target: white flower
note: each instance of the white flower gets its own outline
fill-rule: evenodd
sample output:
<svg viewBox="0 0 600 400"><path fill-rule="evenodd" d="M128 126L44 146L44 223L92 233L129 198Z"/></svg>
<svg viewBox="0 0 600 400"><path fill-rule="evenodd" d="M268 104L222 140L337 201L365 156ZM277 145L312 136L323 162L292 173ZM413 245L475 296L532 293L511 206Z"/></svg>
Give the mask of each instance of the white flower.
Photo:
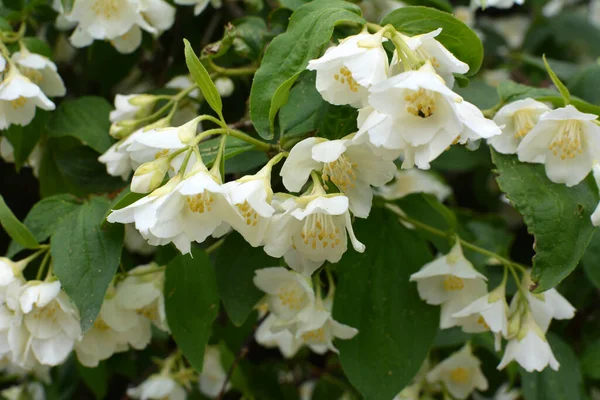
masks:
<svg viewBox="0 0 600 400"><path fill-rule="evenodd" d="M452 189L432 173L414 168L404 170L397 170L395 176L395 180L387 185L380 187L376 192L386 200L394 200L399 199L413 193L428 193L433 195L441 202L445 201L452 193Z"/></svg>
<svg viewBox="0 0 600 400"><path fill-rule="evenodd" d="M515 154L521 141L536 125L541 115L551 109L543 103L537 101L530 98L522 100L518 100L503 107L495 114L494 121L498 126L502 126L502 134L489 139L488 143L494 147L494 149L503 154Z"/></svg>
<svg viewBox="0 0 600 400"><path fill-rule="evenodd" d="M511 73L505 69L500 68L496 69L487 69L482 72L484 82L489 86L496 88L503 82L511 80ZM499 127L502 125L498 123Z"/></svg>
<svg viewBox="0 0 600 400"><path fill-rule="evenodd" d="M167 324L163 291L165 275L164 274L164 269L159 268L156 264L149 264L136 267L129 271L127 276L117 287L114 299L115 303L114 306L124 310L132 310L152 321L156 327L164 331L170 331ZM111 326L118 325L115 318L124 316L123 312L117 313L115 309L112 314L108 314L107 321ZM116 330L122 331L117 326Z"/></svg>
<svg viewBox="0 0 600 400"><path fill-rule="evenodd" d="M29 281L21 289L19 300L20 308L23 315L23 320L20 326L12 325L9 331L9 341L15 362L27 365L31 353L41 364L53 366L61 364L73 349L75 342L81 334L77 310L73 306L65 293L61 289L60 282Z"/></svg>
<svg viewBox="0 0 600 400"><path fill-rule="evenodd" d="M53 102L49 100L39 87L29 79L18 71L14 64L8 63L8 72L5 73L4 78L0 83L0 130L6 129L13 124L23 126L27 125L34 119L36 107L46 110L54 110L55 106ZM0 69L0 78L2 74L3 69Z"/></svg>
<svg viewBox="0 0 600 400"><path fill-rule="evenodd" d="M214 80L216 81L214 82L218 92L221 97L228 97L232 95L230 94L233 94L235 87L233 82L231 78L227 77L220 77Z"/></svg>
<svg viewBox="0 0 600 400"><path fill-rule="evenodd" d="M524 0L471 0L470 6L474 9L480 8L484 9L488 7L499 8L503 9L510 8L515 4L520 5L524 4Z"/></svg>
<svg viewBox="0 0 600 400"><path fill-rule="evenodd" d="M293 147L280 172L285 187L292 192L299 192L307 181L312 170L320 170L324 183L331 182L349 198L350 209L357 217L366 218L370 212L373 194L371 186L382 186L393 178L396 168L394 161L382 159L369 143L355 143L351 139L329 140L321 138L307 138L297 144Z"/></svg>
<svg viewBox="0 0 600 400"><path fill-rule="evenodd" d="M113 144L105 153L98 157L98 161L106 165L107 173L112 176L120 176L123 180L127 180L133 168L129 154L125 151L121 150L125 141L122 140ZM134 135L133 133L130 137Z"/></svg>
<svg viewBox="0 0 600 400"><path fill-rule="evenodd" d="M171 79L164 87L182 90L188 89L190 86L196 85L191 76L189 75L178 75ZM189 96L196 99L201 100L202 96L200 89L194 89L190 92Z"/></svg>
<svg viewBox="0 0 600 400"><path fill-rule="evenodd" d="M598 28L600 28L600 0L593 0L590 2L589 11L589 22L593 25Z"/></svg>
<svg viewBox="0 0 600 400"><path fill-rule="evenodd" d="M572 5L578 2L574 0L551 0L546 3L542 9L542 14L546 17L550 18L558 14L562 11L565 6ZM591 9L591 3L590 6Z"/></svg>
<svg viewBox="0 0 600 400"><path fill-rule="evenodd" d="M236 231L240 233L249 244L255 247L261 245L263 242L269 226L270 219L276 210L271 204L273 193L270 182L273 162L272 161L265 165L256 175L245 176L237 180L226 183L223 187L223 191L231 204L234 211L237 217L233 218L228 221Z"/></svg>
<svg viewBox="0 0 600 400"><path fill-rule="evenodd" d="M134 310L123 308L115 298L115 288L110 286L99 314L93 325L75 345L76 354L81 364L87 367L96 367L101 360L107 359L117 352L126 351L131 346L139 350L144 349L151 341L151 325L149 320L140 315Z"/></svg>
<svg viewBox="0 0 600 400"><path fill-rule="evenodd" d="M210 398L216 398L220 392L227 379L227 374L221 362L221 355L218 346L207 346L204 355L203 368L198 380L199 388L201 393ZM231 388L231 383L227 382L225 389L225 392Z"/></svg>
<svg viewBox="0 0 600 400"><path fill-rule="evenodd" d="M109 118L112 123L126 120L142 118L150 114L156 101L154 96L146 95L139 95L135 94L129 95L125 95L117 94L114 101L115 109L109 113Z"/></svg>
<svg viewBox="0 0 600 400"><path fill-rule="evenodd" d="M436 73L440 75L449 88L452 88L455 80L453 74L463 74L469 71L469 66L458 59L439 42L435 38L442 32L442 28L438 28L437 30L424 34L409 37L402 35L401 36L411 50L415 51L417 55L426 61L429 61L434 68ZM396 69L401 72L405 71L398 58L396 50L392 62L392 68Z"/></svg>
<svg viewBox="0 0 600 400"><path fill-rule="evenodd" d="M22 279L22 270L26 267L28 263L27 259L15 262L5 257L0 257L0 291L4 287L18 280Z"/></svg>
<svg viewBox="0 0 600 400"><path fill-rule="evenodd" d="M118 51L131 52L141 44L141 29L156 35L161 31L167 29L173 24L175 9L167 3L161 0L78 0L73 6L70 14L66 15L67 20L79 23L71 37L71 43L76 47L84 47L90 45L93 40L111 40Z"/></svg>
<svg viewBox="0 0 600 400"><path fill-rule="evenodd" d="M323 354L329 351L340 353L333 343L334 338L346 340L351 339L359 332L357 329L341 323L333 319L332 315L333 299L332 290L326 299L317 298L316 302L307 320L298 325L295 334L296 338L301 338L306 345L314 352L318 354Z"/></svg>
<svg viewBox="0 0 600 400"><path fill-rule="evenodd" d="M183 5L194 5L194 15L198 15L205 10L209 3L215 8L220 8L222 4L222 0L176 0L174 4Z"/></svg>
<svg viewBox="0 0 600 400"><path fill-rule="evenodd" d="M521 14L512 14L511 16L498 18L481 18L481 24L484 25L489 26L505 39L510 49L517 49L521 47L523 43L530 24L531 20L528 16ZM512 4L513 0L499 0L501 1ZM471 0L475 2L479 0Z"/></svg>
<svg viewBox="0 0 600 400"><path fill-rule="evenodd" d="M347 196L337 195L327 195L320 189L311 194L298 197L289 197L282 205L286 212L272 216L271 226L264 248L266 253L276 258L284 256L290 267L299 272L309 276L326 260L334 263L340 260L347 248L347 231L355 251L363 252L365 247L355 238L348 209L349 203Z"/></svg>
<svg viewBox="0 0 600 400"><path fill-rule="evenodd" d="M41 382L34 382L36 381L19 384L2 390L0 393L4 399L11 400L45 400L46 398L44 387Z"/></svg>
<svg viewBox="0 0 600 400"><path fill-rule="evenodd" d="M537 324L542 332L546 332L548 329L552 319L564 320L565 319L573 319L576 309L554 288L539 294L534 294L528 291L527 292L527 299L532 314Z"/></svg>
<svg viewBox="0 0 600 400"><path fill-rule="evenodd" d="M517 400L521 398L521 394L520 390L515 388L511 389L510 384L508 383L504 383L497 389L492 399L490 400ZM476 393L474 393L473 396L475 400L488 400L487 398Z"/></svg>
<svg viewBox="0 0 600 400"><path fill-rule="evenodd" d="M13 53L11 57L12 61L17 65L20 72L34 83L41 88L44 93L48 96L64 96L66 93L66 89L54 63L46 57L24 50Z"/></svg>
<svg viewBox="0 0 600 400"><path fill-rule="evenodd" d="M558 370L559 364L554 356L550 347L543 333L536 323L532 315L529 311L525 311L522 324L516 338L509 340L508 344L505 349L505 352L501 361L497 368L500 370L506 367L511 361L515 360L528 372L538 371L541 372L548 364L554 370Z"/></svg>
<svg viewBox="0 0 600 400"><path fill-rule="evenodd" d="M134 388L129 388L127 391L127 396L135 399L148 400L184 400L187 398L187 394L184 388L171 377L163 375L153 374L140 385Z"/></svg>
<svg viewBox="0 0 600 400"><path fill-rule="evenodd" d="M281 326L283 322L279 321L274 314L269 314L256 331L255 336L255 340L261 345L268 348L277 347L285 358L292 358L303 345L302 339L297 339L289 330L283 329L277 329L277 326Z"/></svg>
<svg viewBox="0 0 600 400"><path fill-rule="evenodd" d="M387 78L388 66L388 60L387 55L382 45L382 35L362 33L357 35L350 36L341 41L338 45L328 49L323 56L318 59L309 61L307 69L317 71L316 80L316 88L327 102L337 105L344 105L348 104L358 108L363 107L368 95L368 88L372 85L382 81Z"/></svg>
<svg viewBox="0 0 600 400"><path fill-rule="evenodd" d="M505 297L505 287L503 283L493 291L479 298L469 305L460 311L453 314L452 317L458 319L458 323L465 332L474 333L489 331L497 334L500 333L506 338L508 331L508 324L507 317L508 307Z"/></svg>
<svg viewBox="0 0 600 400"><path fill-rule="evenodd" d="M517 149L519 161L538 163L544 163L547 176L552 182L565 184L570 187L576 185L588 175L600 151L600 127L593 122L599 116L580 112L574 106L568 105L566 106L543 114L534 128L523 139Z"/></svg>
<svg viewBox="0 0 600 400"><path fill-rule="evenodd" d="M261 290L267 294L267 301L269 310L280 320L286 321L293 320L306 311L314 307L315 297L312 283L310 279L296 272L288 270L282 267L273 267L260 269L255 271L254 284Z"/></svg>
<svg viewBox="0 0 600 400"><path fill-rule="evenodd" d="M431 370L427 375L427 380L429 383L442 382L450 394L457 399L466 399L476 388L480 390L487 390L488 383L480 368L480 360L472 354L470 345L466 344L462 349L454 353Z"/></svg>
<svg viewBox="0 0 600 400"><path fill-rule="evenodd" d="M598 205L591 216L591 221L594 227L595 226L600 226L600 202ZM600 165L596 162L593 167L593 175L597 186L600 190Z"/></svg>
<svg viewBox="0 0 600 400"><path fill-rule="evenodd" d="M410 281L416 281L419 294L421 298L431 305L440 305L450 300L461 292L471 293L472 292L479 292L482 288L485 292L486 282L487 278L476 270L473 266L464 256L459 242L457 241L448 254L438 258L424 265L418 272L414 273L410 276Z"/></svg>
<svg viewBox="0 0 600 400"><path fill-rule="evenodd" d="M361 9L363 13L364 18L370 21L379 21L383 19L386 15L395 10L402 7L407 5L399 0L363 0L358 4Z"/></svg>
<svg viewBox="0 0 600 400"><path fill-rule="evenodd" d="M403 150L405 158L403 168L410 167L415 164L422 169L429 169L429 164L452 144L462 139L462 141L484 138L500 133L499 129L484 118L478 110L447 87L441 77L436 72L428 61L419 70L404 72L370 88L369 104L373 107L362 110L363 115L359 115L359 131L355 137L357 140L367 134L369 141L378 148Z"/></svg>

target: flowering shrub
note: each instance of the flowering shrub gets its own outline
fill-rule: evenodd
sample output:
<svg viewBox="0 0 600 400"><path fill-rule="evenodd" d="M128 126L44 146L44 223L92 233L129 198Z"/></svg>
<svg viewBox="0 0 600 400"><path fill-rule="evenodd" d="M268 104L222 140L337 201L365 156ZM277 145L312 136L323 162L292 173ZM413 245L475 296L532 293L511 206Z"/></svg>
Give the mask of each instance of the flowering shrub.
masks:
<svg viewBox="0 0 600 400"><path fill-rule="evenodd" d="M3 372L1 394L6 399L406 399L585 400L600 397L599 271L600 237L593 234L600 223L600 98L597 93L600 21L598 0L585 4L554 0L546 2L500 0L453 4L445 0L398 1L394 0L223 0L0 0L0 151L3 182L0 209L4 258L0 256L0 360Z"/></svg>

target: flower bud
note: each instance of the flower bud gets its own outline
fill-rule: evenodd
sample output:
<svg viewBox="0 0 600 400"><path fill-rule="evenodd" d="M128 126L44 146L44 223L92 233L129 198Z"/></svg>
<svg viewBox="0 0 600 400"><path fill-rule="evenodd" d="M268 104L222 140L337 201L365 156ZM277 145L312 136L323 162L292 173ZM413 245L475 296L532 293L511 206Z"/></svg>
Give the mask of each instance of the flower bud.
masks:
<svg viewBox="0 0 600 400"><path fill-rule="evenodd" d="M144 163L135 171L130 188L132 192L139 193L148 193L160 186L169 167L169 163L167 157L162 157L154 161Z"/></svg>
<svg viewBox="0 0 600 400"><path fill-rule="evenodd" d="M112 124L109 131L110 136L116 139L121 139L127 136L134 131L138 124L138 121L132 120L124 120Z"/></svg>
<svg viewBox="0 0 600 400"><path fill-rule="evenodd" d="M139 117L143 117L150 111L149 109L154 106L157 100L157 96L146 94L140 94L142 95L137 95L128 100L131 105L139 107L139 109L135 116ZM143 115L137 115L141 113Z"/></svg>
<svg viewBox="0 0 600 400"><path fill-rule="evenodd" d="M198 118L195 118L177 128L178 130L178 135L181 142L187 145L191 145L193 142L197 134L199 125Z"/></svg>
<svg viewBox="0 0 600 400"><path fill-rule="evenodd" d="M219 93L221 97L229 97L233 92L235 88L233 82L230 78L226 77L219 77L214 82L218 92Z"/></svg>
<svg viewBox="0 0 600 400"><path fill-rule="evenodd" d="M519 332L521 328L521 316L519 311L515 311L509 318L508 325L507 338L514 338Z"/></svg>
<svg viewBox="0 0 600 400"><path fill-rule="evenodd" d="M27 260L23 260L19 262L15 262L5 257L0 257L0 286L5 286L9 284L15 280L17 276L21 275L23 269L24 269L28 262Z"/></svg>

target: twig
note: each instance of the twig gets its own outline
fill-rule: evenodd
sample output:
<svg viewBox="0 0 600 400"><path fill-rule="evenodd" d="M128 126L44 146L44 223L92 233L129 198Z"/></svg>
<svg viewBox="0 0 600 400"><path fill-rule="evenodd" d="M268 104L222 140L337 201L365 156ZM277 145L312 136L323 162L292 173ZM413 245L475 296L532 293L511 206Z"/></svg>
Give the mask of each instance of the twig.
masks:
<svg viewBox="0 0 600 400"><path fill-rule="evenodd" d="M211 18L204 32L203 37L201 43L201 47L203 48L213 41L211 39L215 31L220 24L221 18L221 11L217 11Z"/></svg>
<svg viewBox="0 0 600 400"><path fill-rule="evenodd" d="M269 314L267 313L261 318L257 321L252 330L248 335L244 341L242 345L228 371L218 396L217 395L217 400L221 400L225 394L225 390L229 381L230 381L237 366L242 359L245 358L249 351L249 346L254 339L254 335L258 327L259 327Z"/></svg>

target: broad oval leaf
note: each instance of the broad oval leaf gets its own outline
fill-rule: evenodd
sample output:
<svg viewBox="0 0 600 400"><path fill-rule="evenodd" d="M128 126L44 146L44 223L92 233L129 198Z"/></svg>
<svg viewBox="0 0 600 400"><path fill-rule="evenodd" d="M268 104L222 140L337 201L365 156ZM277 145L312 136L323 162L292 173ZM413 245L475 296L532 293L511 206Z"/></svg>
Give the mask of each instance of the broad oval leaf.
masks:
<svg viewBox="0 0 600 400"><path fill-rule="evenodd" d="M425 241L415 232L404 227L392 213L384 209L374 208L367 220L356 220L355 230L358 237L365 242L367 250L362 254L348 252L336 266L339 277L334 308L334 318L357 329L359 333L351 340L337 340L336 345L340 351L340 358L343 369L351 383L368 399L391 399L408 385L423 363L436 335L439 319L438 308L430 306L420 299L415 284L409 281L409 277L432 258Z"/></svg>
<svg viewBox="0 0 600 400"><path fill-rule="evenodd" d="M167 266L164 290L166 312L168 324L175 341L196 372L202 372L205 348L211 332L212 325L218 314L219 308L219 300L215 275L214 271L207 254L203 250L193 249L191 255L181 255L172 260Z"/></svg>
<svg viewBox="0 0 600 400"><path fill-rule="evenodd" d="M250 94L250 112L253 124L260 136L266 139L273 139L274 123L275 117L280 108L287 102L290 89L300 74L306 67L309 61L318 57L329 42L335 26L343 22L361 24L365 22L358 7L345 1L335 0L317 0L299 7L292 15L287 31L274 39L267 48L260 67L255 75Z"/></svg>
<svg viewBox="0 0 600 400"><path fill-rule="evenodd" d="M503 155L492 150L492 158L498 173L497 181L501 189L523 217L529 231L535 238L532 278L537 284L536 292L543 292L555 286L572 272L582 257L596 229L591 225L590 217L599 202L598 189L590 175L578 185L570 188L562 184L552 183L547 177L543 165L520 163L516 156Z"/></svg>
<svg viewBox="0 0 600 400"><path fill-rule="evenodd" d="M105 293L119 265L123 244L124 230L122 225L114 224L101 228L104 216L109 206L109 202L106 198L95 197L64 218L57 227L51 238L51 252L53 260L54 272L61 282L63 288L75 304L79 311L81 328L84 333L91 327L99 312L103 302Z"/></svg>
<svg viewBox="0 0 600 400"><path fill-rule="evenodd" d="M254 270L278 265L278 260L270 257L260 248L251 247L238 233L232 233L227 237L216 258L215 272L220 296L228 316L237 327L243 325L257 302L265 295L253 284Z"/></svg>
<svg viewBox="0 0 600 400"><path fill-rule="evenodd" d="M201 90L202 94L214 111L222 118L222 101L215 85L205 68L199 60L188 41L184 38L185 52L185 58L187 66L194 80Z"/></svg>
<svg viewBox="0 0 600 400"><path fill-rule="evenodd" d="M6 204L1 194L0 196L0 223L6 232L15 242L24 247L30 249L39 248L39 243L31 232L23 223L19 221Z"/></svg>
<svg viewBox="0 0 600 400"><path fill-rule="evenodd" d="M33 235L38 242L42 242L49 238L63 219L67 217L81 205L74 196L64 194L44 198L34 205L25 218L23 222ZM7 257L12 257L24 248L14 240L10 245L7 252Z"/></svg>
<svg viewBox="0 0 600 400"><path fill-rule="evenodd" d="M483 58L483 46L478 36L469 27L449 13L431 8L419 6L408 6L393 11L384 18L381 23L383 25L391 24L400 32L410 36L427 33L442 27L442 32L435 38L441 43L458 58L469 65L469 71L465 74L468 76L473 76L479 71Z"/></svg>

